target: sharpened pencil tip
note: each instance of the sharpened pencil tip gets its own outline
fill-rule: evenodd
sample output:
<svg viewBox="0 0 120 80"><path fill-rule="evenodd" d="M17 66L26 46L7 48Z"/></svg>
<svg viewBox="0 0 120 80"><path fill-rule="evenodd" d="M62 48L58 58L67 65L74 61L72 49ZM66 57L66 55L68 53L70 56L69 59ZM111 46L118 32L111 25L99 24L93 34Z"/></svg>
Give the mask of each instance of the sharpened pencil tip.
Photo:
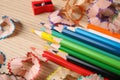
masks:
<svg viewBox="0 0 120 80"><path fill-rule="evenodd" d="M58 44L51 43L53 44L49 45L55 49L59 49L60 47L60 45Z"/></svg>
<svg viewBox="0 0 120 80"><path fill-rule="evenodd" d="M46 23L40 22L41 25L44 25Z"/></svg>
<svg viewBox="0 0 120 80"><path fill-rule="evenodd" d="M36 31L33 29L30 31L34 33Z"/></svg>
<svg viewBox="0 0 120 80"><path fill-rule="evenodd" d="M30 47L32 51L33 49L33 51L37 48L31 47Z"/></svg>
<svg viewBox="0 0 120 80"><path fill-rule="evenodd" d="M58 53L60 51L55 50L51 50L55 53Z"/></svg>

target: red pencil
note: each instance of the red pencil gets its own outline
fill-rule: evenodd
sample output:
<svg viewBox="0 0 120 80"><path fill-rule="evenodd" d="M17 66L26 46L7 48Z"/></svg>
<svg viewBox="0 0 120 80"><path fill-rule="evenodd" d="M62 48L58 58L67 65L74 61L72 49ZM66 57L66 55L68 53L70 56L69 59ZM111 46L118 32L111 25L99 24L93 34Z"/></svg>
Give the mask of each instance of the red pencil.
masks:
<svg viewBox="0 0 120 80"><path fill-rule="evenodd" d="M59 65L69 69L75 72L84 76L91 75L89 74L94 74L94 72L92 72L84 68L78 66L65 60L65 59L59 56L58 56L55 54L51 52L47 51L42 51L36 48L32 47L31 48L36 54L36 55L40 57L40 59L44 61L49 60Z"/></svg>
<svg viewBox="0 0 120 80"><path fill-rule="evenodd" d="M43 52L42 56L47 58L49 60L56 63L57 64L69 69L78 73L85 76L86 76L94 73L90 71L85 69L86 68L78 67L78 66L73 64L58 56L50 52L46 51L44 51L44 54Z"/></svg>
<svg viewBox="0 0 120 80"><path fill-rule="evenodd" d="M42 59L44 61L49 60L59 65L69 69L75 72L84 76L91 75L89 74L94 74L94 72L92 72L86 69L76 65L67 61L63 58L57 55L52 52L48 51L44 51L44 52L36 48L32 47L31 48L36 54L36 55L40 57L40 59ZM104 80L108 80L110 79L104 78Z"/></svg>

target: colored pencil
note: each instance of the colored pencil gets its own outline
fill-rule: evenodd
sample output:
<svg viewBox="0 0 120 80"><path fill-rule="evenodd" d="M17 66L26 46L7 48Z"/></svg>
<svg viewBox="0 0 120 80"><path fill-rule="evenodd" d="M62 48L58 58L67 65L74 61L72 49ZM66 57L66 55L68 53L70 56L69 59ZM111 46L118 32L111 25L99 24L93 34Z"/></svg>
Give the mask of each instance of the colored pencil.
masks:
<svg viewBox="0 0 120 80"><path fill-rule="evenodd" d="M59 43L60 45L68 48L79 53L87 56L94 59L109 65L114 67L118 69L120 69L120 61L118 61L109 57L102 54L93 50L87 48L82 46L82 45L75 44L69 41L65 40L61 40ZM53 43L53 45L54 45L54 44ZM117 65L116 66L116 64L117 64Z"/></svg>
<svg viewBox="0 0 120 80"><path fill-rule="evenodd" d="M56 42L57 38L55 37L54 37L51 35L45 32L41 32L37 30L32 30L32 32L36 34L41 37L41 38L53 43L58 43Z"/></svg>
<svg viewBox="0 0 120 80"><path fill-rule="evenodd" d="M120 39L115 38L105 34L99 32L91 29L83 28L79 26L75 27L71 27L64 25L59 25L59 27L54 26L50 26L50 25L44 23L44 24L41 25L48 29L51 30L49 29L53 30L53 29L61 33L64 28L65 30L65 28L75 32L81 34L85 36L87 36L93 39L97 40L106 44L109 44L115 46L113 45L118 45L119 48L118 42L119 43L120 43ZM111 44L112 43L114 44Z"/></svg>
<svg viewBox="0 0 120 80"><path fill-rule="evenodd" d="M120 57L115 55L111 54L108 52L102 50L89 45L81 42L79 41L64 35L54 30L52 30L51 34L54 36L67 40L79 45L81 45L85 47L98 52L107 56L111 57L112 58L120 61Z"/></svg>
<svg viewBox="0 0 120 80"><path fill-rule="evenodd" d="M65 29L62 31L62 35L63 33L65 35L73 38L80 41L90 45L103 50L113 54L114 55L120 56L120 51L119 53L120 47L120 46L118 47L112 46L107 44L107 45L103 43L99 42L88 37L83 36L85 35L80 35L67 29ZM119 42L118 46L120 44Z"/></svg>
<svg viewBox="0 0 120 80"><path fill-rule="evenodd" d="M40 52L39 54L40 56L49 60L57 64L67 68L73 71L74 71L79 74L86 76L92 74L93 74L93 72L85 69L85 68L80 67L69 62L59 56L58 56L53 53L46 51L42 51L44 52L39 51ZM39 52L37 51L36 50L36 49L33 51L37 52Z"/></svg>
<svg viewBox="0 0 120 80"><path fill-rule="evenodd" d="M72 62L72 63L84 68L85 68L98 74L100 74L104 77L107 77L111 79L119 80L120 79L119 75L117 75L106 70L91 64L84 61L85 60L78 59L70 55L68 55L68 53L62 51L61 53L61 51L57 51L56 53L55 51L55 54L70 62Z"/></svg>
<svg viewBox="0 0 120 80"><path fill-rule="evenodd" d="M110 57L117 60L120 60L120 57L115 55L111 54L110 53L97 48L84 43L69 37L62 34L54 30L50 31L51 30L47 31L54 36L68 40L79 45L81 45L85 47L95 51L100 52L100 53ZM47 24L47 26L48 26L48 25ZM53 25L53 27L54 27L54 26Z"/></svg>
<svg viewBox="0 0 120 80"><path fill-rule="evenodd" d="M58 43L60 42L61 45L65 46L74 51L78 51L76 52L81 53L94 59L102 62L109 65L114 67L118 69L120 69L120 64L119 64L120 62L109 57L97 52L87 48L81 45L78 45L66 40L60 40ZM116 65L117 63L118 65ZM111 61L111 62L110 63L110 61Z"/></svg>
<svg viewBox="0 0 120 80"><path fill-rule="evenodd" d="M107 35L94 30L90 29L88 29L88 31L94 34L96 34L100 36L111 40L116 42L120 43L120 39Z"/></svg>
<svg viewBox="0 0 120 80"><path fill-rule="evenodd" d="M93 33L87 31L80 28L76 28L75 31L77 33L81 35L83 35L92 39L98 41L107 45L110 45L111 46L120 48L120 39L118 44L118 42L117 42L106 38Z"/></svg>
<svg viewBox="0 0 120 80"><path fill-rule="evenodd" d="M110 36L99 32L91 29L86 29L79 27L69 27L65 28L68 29L74 32L81 34L85 36L87 36L93 39L97 40L106 44L109 44L115 46L113 45L117 45L117 43L120 43L120 39L116 38ZM113 44L110 43L113 42ZM57 26L56 28L58 28ZM55 30L56 30L56 29L55 28ZM57 30L58 32L58 29ZM119 46L118 45L118 47L119 47Z"/></svg>
<svg viewBox="0 0 120 80"><path fill-rule="evenodd" d="M95 66L88 63L82 60L76 58L72 56L68 55L67 57L67 61L68 61L79 66L84 67L89 70L94 72L98 74L100 74L104 77L107 77L111 79L119 80L120 78L120 76L118 75L113 74L110 72Z"/></svg>
<svg viewBox="0 0 120 80"><path fill-rule="evenodd" d="M53 48L58 49L64 51L70 55L71 55L79 59L81 59L85 61L95 65L109 71L114 73L120 75L120 69L117 69L113 67L103 63L99 61L93 59L82 54L71 50L71 49L61 46L57 44L54 46L53 44L52 47L55 47Z"/></svg>
<svg viewBox="0 0 120 80"><path fill-rule="evenodd" d="M95 30L102 33L116 38L120 39L120 34L114 33L111 32L107 30L97 26L90 24L88 24L87 28L90 29Z"/></svg>

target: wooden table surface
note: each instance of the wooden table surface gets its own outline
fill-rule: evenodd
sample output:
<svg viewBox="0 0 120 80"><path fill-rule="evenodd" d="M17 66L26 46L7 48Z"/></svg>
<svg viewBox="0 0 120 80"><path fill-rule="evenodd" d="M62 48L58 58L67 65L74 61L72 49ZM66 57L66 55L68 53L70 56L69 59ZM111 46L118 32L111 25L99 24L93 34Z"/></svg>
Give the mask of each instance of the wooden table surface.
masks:
<svg viewBox="0 0 120 80"><path fill-rule="evenodd" d="M51 13L44 13L34 16L32 11L31 2L34 0L0 0L0 18L1 20L2 16L6 15L12 18L14 18L20 21L22 23L20 24L16 24L16 29L13 35L3 40L0 40L0 51L2 51L6 56L6 64L7 64L8 61L13 58L18 57L26 56L27 52L31 52L30 46L31 47L35 47L41 49L43 49L47 44L47 42L31 32L31 29L40 30L40 27L43 27L40 25L40 21L41 22L49 23L48 19L48 15ZM46 63L42 62L41 63L41 73L38 80L46 80L46 77L57 68L57 65L51 62ZM55 7L55 9L57 9L61 8L65 5L66 1L64 0L52 0L53 3ZM0 72L4 72L8 73L8 70L6 65L5 64L1 69L0 67ZM84 21L84 20L80 23L84 26L85 26L87 21Z"/></svg>
<svg viewBox="0 0 120 80"><path fill-rule="evenodd" d="M18 19L22 24L23 25L20 25L16 26L16 30L14 34L10 37L3 40L0 40L0 51L4 52L5 56L6 54L7 61L6 59L6 64L7 64L8 61L13 58L17 57L26 56L26 53L31 51L30 48L31 46L41 49L48 44L47 43L47 42L42 39L36 35L31 32L31 29L34 29L39 30L41 26L40 27L40 22L42 22L49 23L48 19L48 15L51 13L45 13L38 15L34 16L32 11L31 4L31 0L0 0L0 18L4 15L6 15L12 18ZM43 62L41 62L41 72L39 80L45 80L48 75L56 68L56 65L50 62L48 64ZM63 3L66 3L61 0L52 0L53 4L54 4L56 9L60 8L65 4ZM0 72L8 72L6 65L5 64L5 66L0 69Z"/></svg>

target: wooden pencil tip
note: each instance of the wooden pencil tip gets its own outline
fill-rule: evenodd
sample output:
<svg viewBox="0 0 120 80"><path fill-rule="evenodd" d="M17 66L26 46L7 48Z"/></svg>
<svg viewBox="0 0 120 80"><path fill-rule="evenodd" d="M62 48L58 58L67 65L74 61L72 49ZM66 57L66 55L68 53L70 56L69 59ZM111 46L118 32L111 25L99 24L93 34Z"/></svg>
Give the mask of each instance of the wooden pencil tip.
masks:
<svg viewBox="0 0 120 80"><path fill-rule="evenodd" d="M31 47L30 46L31 50L35 51L36 48L35 47Z"/></svg>
<svg viewBox="0 0 120 80"><path fill-rule="evenodd" d="M55 37L54 39L58 45L60 43L62 39L60 38Z"/></svg>
<svg viewBox="0 0 120 80"><path fill-rule="evenodd" d="M48 29L47 28L45 32L50 33L48 34L52 34L52 31Z"/></svg>
<svg viewBox="0 0 120 80"><path fill-rule="evenodd" d="M34 33L40 36L41 37L43 31L35 30L33 30L33 34Z"/></svg>
<svg viewBox="0 0 120 80"><path fill-rule="evenodd" d="M51 30L51 25L41 22L40 24L46 28Z"/></svg>
<svg viewBox="0 0 120 80"><path fill-rule="evenodd" d="M64 25L59 25L59 27L54 27L54 29L61 33L63 31L64 27Z"/></svg>
<svg viewBox="0 0 120 80"><path fill-rule="evenodd" d="M60 47L60 45L58 44L51 43L53 44L49 45L55 49L59 49Z"/></svg>

